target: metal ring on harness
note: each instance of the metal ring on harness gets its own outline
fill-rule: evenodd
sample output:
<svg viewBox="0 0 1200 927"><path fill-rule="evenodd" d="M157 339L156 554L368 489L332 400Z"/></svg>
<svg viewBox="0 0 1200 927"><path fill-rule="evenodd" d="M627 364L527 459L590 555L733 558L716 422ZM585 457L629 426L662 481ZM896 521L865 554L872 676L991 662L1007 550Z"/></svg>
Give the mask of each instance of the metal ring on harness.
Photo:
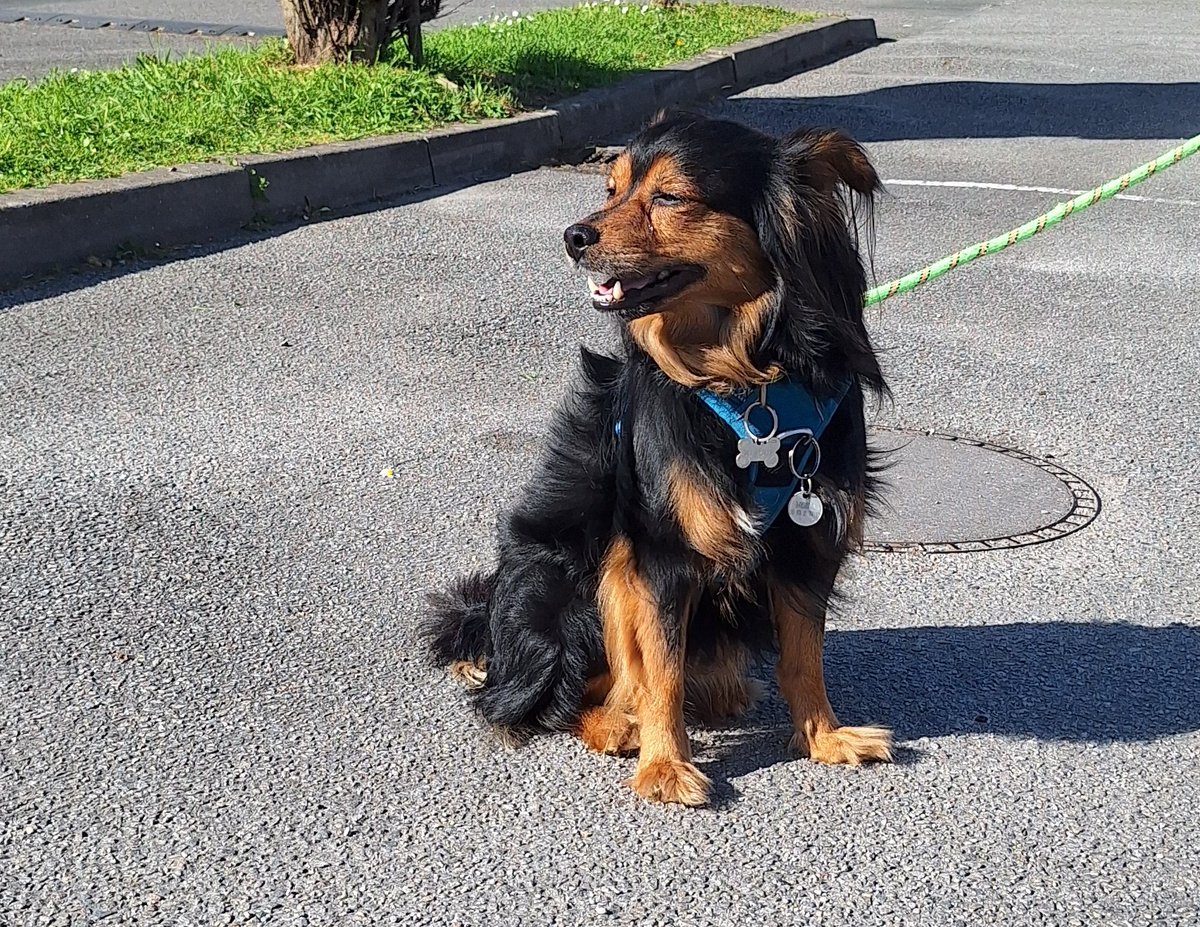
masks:
<svg viewBox="0 0 1200 927"><path fill-rule="evenodd" d="M756 401L747 407L742 417L745 429L749 437L758 443L769 440L776 435L779 427L779 420L777 412L769 405L760 401ZM764 408L770 414L772 421L771 430L765 435L759 436L751 426L750 417L752 412L759 407Z"/></svg>
<svg viewBox="0 0 1200 927"><path fill-rule="evenodd" d="M821 459L821 451L819 443L808 429L801 431L799 439L793 444L788 453L789 468L793 476L798 480L808 479L819 470ZM797 472L795 460L795 451L803 445L806 455L810 446L814 455L814 464L803 473Z"/></svg>

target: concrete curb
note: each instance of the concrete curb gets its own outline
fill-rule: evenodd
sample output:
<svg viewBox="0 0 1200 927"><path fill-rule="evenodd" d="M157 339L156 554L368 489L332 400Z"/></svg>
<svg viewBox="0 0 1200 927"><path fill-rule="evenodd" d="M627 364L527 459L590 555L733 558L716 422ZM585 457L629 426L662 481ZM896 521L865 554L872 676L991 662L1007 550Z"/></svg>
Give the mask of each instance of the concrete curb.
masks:
<svg viewBox="0 0 1200 927"><path fill-rule="evenodd" d="M495 176L545 164L611 138L613 130L631 131L663 107L698 102L820 64L834 55L877 43L875 23L870 19L834 19L793 27L571 97L541 111L470 125L457 125L418 135L398 135L309 147L286 153L240 157L234 164L198 164L0 195L0 283L128 250L150 250L225 238L255 220L276 221L364 205L439 185Z"/></svg>
<svg viewBox="0 0 1200 927"><path fill-rule="evenodd" d="M419 136L386 136L350 142L321 145L278 154L249 156L239 159L240 169L247 174L244 194L251 198L251 213L260 219L277 220L310 215L323 208L332 208L393 197L436 185L427 140Z"/></svg>
<svg viewBox="0 0 1200 927"><path fill-rule="evenodd" d="M230 233L253 220L254 215L246 173L241 167L218 164L196 164L143 172L103 181L58 185L43 189L20 191L0 196L0 281L78 263L92 256L109 256L125 248L142 249L202 241L219 234Z"/></svg>

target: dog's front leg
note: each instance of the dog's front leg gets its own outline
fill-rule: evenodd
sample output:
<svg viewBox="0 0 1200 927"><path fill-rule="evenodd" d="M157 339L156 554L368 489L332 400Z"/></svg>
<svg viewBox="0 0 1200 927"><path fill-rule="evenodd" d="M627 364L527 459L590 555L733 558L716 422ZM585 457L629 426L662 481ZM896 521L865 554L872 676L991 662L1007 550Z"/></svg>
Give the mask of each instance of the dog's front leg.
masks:
<svg viewBox="0 0 1200 927"><path fill-rule="evenodd" d="M877 727L845 727L840 725L829 702L823 674L823 654L825 606L810 590L773 581L771 591L771 603L779 647L777 674L780 689L790 707L794 728L791 746L793 751L822 763L857 765L870 761L891 761L891 731Z"/></svg>
<svg viewBox="0 0 1200 927"><path fill-rule="evenodd" d="M605 707L611 712L632 712L637 721L640 750L637 770L630 785L648 800L698 806L706 804L710 782L691 762L691 752L684 720L684 670L687 627L696 598L681 582L673 589L670 579L651 578L640 568L631 542L620 537L611 545L601 573L599 596L604 627L606 653L613 684Z"/></svg>

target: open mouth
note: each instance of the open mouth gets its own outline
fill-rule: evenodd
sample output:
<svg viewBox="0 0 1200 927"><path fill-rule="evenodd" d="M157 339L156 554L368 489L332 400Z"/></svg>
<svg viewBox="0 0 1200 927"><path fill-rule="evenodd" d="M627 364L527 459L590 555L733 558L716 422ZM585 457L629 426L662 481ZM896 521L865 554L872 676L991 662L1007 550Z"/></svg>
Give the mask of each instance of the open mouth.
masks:
<svg viewBox="0 0 1200 927"><path fill-rule="evenodd" d="M603 283L598 283L589 275L588 284L594 307L603 311L615 311L644 306L676 294L701 276L699 269L691 267L681 267L661 270L655 274L639 277L611 278Z"/></svg>

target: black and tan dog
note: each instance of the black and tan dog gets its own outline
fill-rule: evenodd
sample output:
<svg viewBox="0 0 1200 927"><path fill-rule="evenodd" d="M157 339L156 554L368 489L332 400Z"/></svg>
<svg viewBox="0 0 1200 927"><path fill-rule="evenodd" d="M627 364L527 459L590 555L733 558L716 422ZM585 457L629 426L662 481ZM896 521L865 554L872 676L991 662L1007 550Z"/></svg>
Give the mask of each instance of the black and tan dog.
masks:
<svg viewBox="0 0 1200 927"><path fill-rule="evenodd" d="M735 123L688 115L661 116L641 133L611 167L606 204L564 233L568 255L588 274L594 306L618 320L624 351L615 359L583 351L582 376L553 421L535 475L500 528L498 565L491 573L467 577L437 599L428 632L435 656L471 687L483 717L508 732L573 731L600 753L640 752L632 787L647 799L700 806L708 799L709 781L692 763L684 712L705 720L735 716L751 705L755 691L745 672L755 651L777 648L779 683L794 720L793 748L816 761L848 764L891 759L888 730L840 726L827 698L822 662L825 615L844 556L861 541L863 520L874 491L864 425L864 397L886 388L862 318L866 277L858 244L856 209L866 215L880 183L861 146L838 132L802 131L777 139Z"/></svg>

